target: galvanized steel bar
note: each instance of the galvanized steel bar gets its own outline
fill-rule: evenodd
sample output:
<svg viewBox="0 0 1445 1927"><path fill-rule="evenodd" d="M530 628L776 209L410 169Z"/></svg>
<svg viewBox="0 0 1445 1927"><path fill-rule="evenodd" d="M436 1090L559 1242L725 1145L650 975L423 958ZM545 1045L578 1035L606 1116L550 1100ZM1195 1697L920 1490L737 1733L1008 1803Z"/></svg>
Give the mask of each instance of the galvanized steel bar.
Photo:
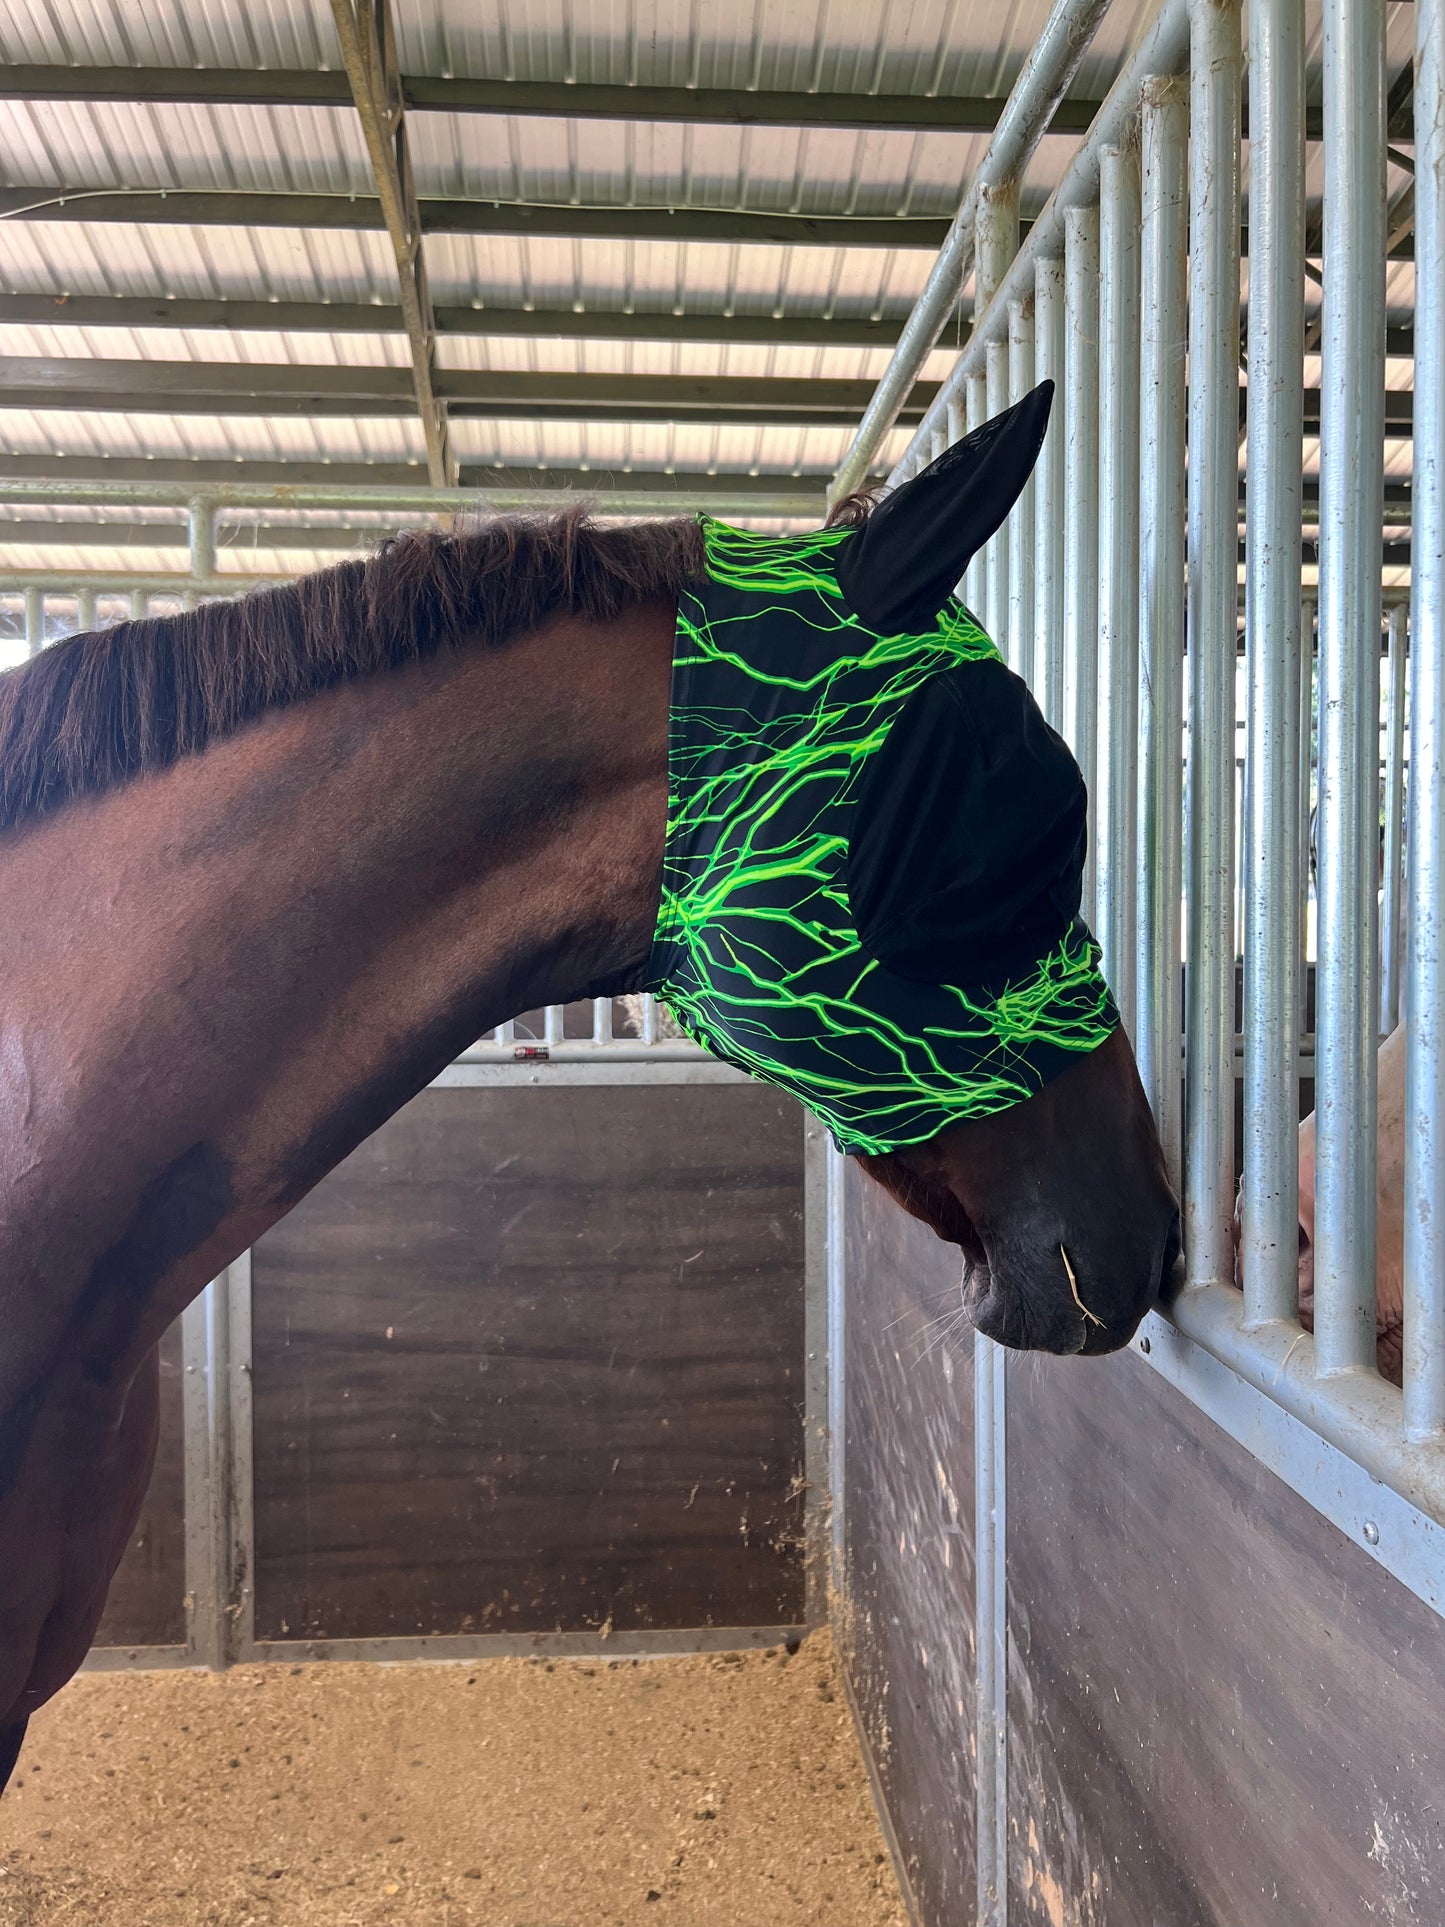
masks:
<svg viewBox="0 0 1445 1927"><path fill-rule="evenodd" d="M874 457L893 426L961 294L975 246L975 220L984 190L1017 183L1054 115L1107 10L1109 0L1057 0L1001 113L988 149L940 251L828 492L830 503L851 492L864 482Z"/></svg>
<svg viewBox="0 0 1445 1927"><path fill-rule="evenodd" d="M1252 0L1249 31L1250 227L1248 370L1246 645L1249 801L1245 830L1244 1050L1242 1268L1249 1325L1296 1316L1298 1278L1298 847L1300 651L1300 527L1302 486L1304 227L1304 19L1299 0Z"/></svg>
<svg viewBox="0 0 1445 1927"><path fill-rule="evenodd" d="M1129 1035L1135 1034L1138 775L1140 428L1140 179L1138 147L1132 144L1106 148L1101 158L1099 324L1099 724L1097 788L1096 926L1106 973Z"/></svg>
<svg viewBox="0 0 1445 1927"><path fill-rule="evenodd" d="M987 630L988 623L985 556L981 552L972 558L965 573L962 587L965 605L978 616ZM982 425L987 418L986 368L982 365L968 383L965 392L964 427L967 434Z"/></svg>
<svg viewBox="0 0 1445 1927"><path fill-rule="evenodd" d="M1309 986L1312 867L1311 858L1312 842L1314 759L1315 634L1316 605L1313 596L1302 597L1300 619L1299 810L1298 840L1300 928L1299 1030L1301 1038L1312 1033Z"/></svg>
<svg viewBox="0 0 1445 1927"><path fill-rule="evenodd" d="M1316 1042L1315 1341L1317 1367L1324 1374L1374 1366L1377 1076L1376 914L1381 603L1379 549L1383 496L1385 184L1384 13L1375 0L1327 0L1324 12L1324 260L1320 460L1319 675L1319 885Z"/></svg>
<svg viewBox="0 0 1445 1927"><path fill-rule="evenodd" d="M1064 391L1065 491L1063 664L1066 734L1089 789L1091 809L1090 840L1083 887L1083 912L1089 918L1094 907L1098 616L1098 333L1099 225L1097 208L1070 208L1065 233L1066 370Z"/></svg>
<svg viewBox="0 0 1445 1927"><path fill-rule="evenodd" d="M1387 619L1388 649L1384 728L1384 808L1380 943L1380 1031L1383 1038L1393 1032L1400 1022L1404 950L1407 939L1403 909L1404 863L1404 758L1407 691L1407 611L1394 608Z"/></svg>
<svg viewBox="0 0 1445 1927"><path fill-rule="evenodd" d="M978 1333L974 1339L976 1763L976 1927L1005 1927L1007 1916L1007 1713L1006 1358L1005 1349Z"/></svg>
<svg viewBox="0 0 1445 1927"><path fill-rule="evenodd" d="M80 589L77 610L77 632L86 633L94 630L97 624L97 605L98 593L94 587Z"/></svg>
<svg viewBox="0 0 1445 1927"><path fill-rule="evenodd" d="M1007 627L1010 666L1028 683L1033 683L1036 642L1035 613L1035 479L1031 476L1010 518L1009 545L1009 601ZM1009 401L1017 402L1035 386L1036 351L1032 303L1021 300L1011 305L1009 341Z"/></svg>
<svg viewBox="0 0 1445 1927"><path fill-rule="evenodd" d="M39 654L44 645L45 627L44 587L33 583L24 586L24 605L25 639L28 655L34 656Z"/></svg>
<svg viewBox="0 0 1445 1927"><path fill-rule="evenodd" d="M1445 1433L1445 0L1416 0L1415 329L1414 507L1411 636L1411 765L1409 791L1410 937L1406 1106L1404 1397L1406 1431L1413 1440Z"/></svg>
<svg viewBox="0 0 1445 1927"><path fill-rule="evenodd" d="M1035 516L1034 533L1035 575L1034 604L1035 651L1032 671L1034 693L1049 724L1063 733L1064 522L1066 498L1064 404L1061 398L1065 380L1065 300L1063 259L1051 257L1036 262L1034 280L1035 314L1035 380L1052 380L1056 390L1050 420L1033 479Z"/></svg>
<svg viewBox="0 0 1445 1927"><path fill-rule="evenodd" d="M1139 798L1140 901L1136 1051L1142 1081L1153 1108L1172 1180L1180 1184L1182 1148L1181 894L1182 890L1182 683L1184 663L1185 396L1188 112L1186 83L1177 78L1154 78L1145 84L1142 106L1140 449L1140 705L1142 764Z"/></svg>
<svg viewBox="0 0 1445 1927"><path fill-rule="evenodd" d="M1190 0L1191 52L1188 512L1188 671L1190 679L1188 818L1188 941L1184 1224L1188 1283L1198 1285L1232 1279L1234 942L1232 885L1238 496L1241 44L1239 0Z"/></svg>
<svg viewBox="0 0 1445 1927"><path fill-rule="evenodd" d="M1010 182L998 187L988 185L979 190L975 254L975 306L980 310L989 304L1018 248L1018 183ZM1010 528L1007 521L985 548L982 559L983 624L989 634L1007 652L1008 549ZM981 420L987 420L1003 411L1008 399L1008 351L1006 338L990 341L985 357Z"/></svg>
<svg viewBox="0 0 1445 1927"><path fill-rule="evenodd" d="M1104 147L1124 141L1137 117L1141 89L1148 78L1182 72L1189 53L1190 0L1164 0L1157 15L1121 71L1064 178L1037 219L988 312L976 303L974 331L931 404L901 460L910 459L915 444L930 432L933 419L981 365L985 343L1006 332L1008 303L1029 293L1035 261L1064 252L1066 215L1070 209L1093 205L1097 199L1100 155Z"/></svg>

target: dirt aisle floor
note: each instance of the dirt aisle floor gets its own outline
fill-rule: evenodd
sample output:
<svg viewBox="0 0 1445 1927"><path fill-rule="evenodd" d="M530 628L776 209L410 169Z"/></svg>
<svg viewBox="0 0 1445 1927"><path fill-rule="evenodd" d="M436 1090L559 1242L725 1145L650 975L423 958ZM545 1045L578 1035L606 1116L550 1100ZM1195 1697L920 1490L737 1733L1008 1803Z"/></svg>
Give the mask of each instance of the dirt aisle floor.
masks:
<svg viewBox="0 0 1445 1927"><path fill-rule="evenodd" d="M905 1927L827 1639L814 1636L799 1653L614 1662L510 1660L471 1665L248 1667L225 1673L99 1674L78 1679L35 1718L11 1790L0 1804L0 1923L5 1927L524 1927Z"/></svg>

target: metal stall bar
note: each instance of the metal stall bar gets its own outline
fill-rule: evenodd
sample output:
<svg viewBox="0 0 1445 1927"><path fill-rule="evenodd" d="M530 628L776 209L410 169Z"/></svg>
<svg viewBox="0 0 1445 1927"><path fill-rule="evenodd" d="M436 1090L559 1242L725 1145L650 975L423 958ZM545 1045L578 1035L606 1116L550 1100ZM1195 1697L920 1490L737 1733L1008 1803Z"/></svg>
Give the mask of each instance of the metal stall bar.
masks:
<svg viewBox="0 0 1445 1927"><path fill-rule="evenodd" d="M1085 779L1096 819L1097 805L1096 761L1098 649L1098 405L1098 322L1099 224L1096 206L1070 208L1065 222L1065 300L1066 312L1064 604L1063 663L1066 736ZM1096 821L1091 822L1082 893L1082 915L1093 921L1097 847Z"/></svg>
<svg viewBox="0 0 1445 1927"><path fill-rule="evenodd" d="M1109 0L1057 0L1000 115L989 146L937 258L828 491L830 505L864 483L873 459L895 422L963 290L975 241L975 222L986 190L1017 183L1052 119L1108 9Z"/></svg>
<svg viewBox="0 0 1445 1927"><path fill-rule="evenodd" d="M1374 0L1327 0L1324 12L1324 267L1321 401L1319 622L1320 635L1319 878L1316 1044L1315 1338L1317 1369L1326 1375L1375 1365L1376 1102L1377 1000L1375 982L1381 595L1379 558L1383 503L1385 187L1384 14Z"/></svg>
<svg viewBox="0 0 1445 1927"><path fill-rule="evenodd" d="M1018 187L1016 181L980 192L975 255L975 299L978 309L989 305L1018 247ZM1009 556L1011 521L1007 521L982 552L984 627L1012 663L1014 646L1006 634L1010 577ZM1009 350L1006 333L987 342L981 419L987 420L1002 412L1008 402Z"/></svg>
<svg viewBox="0 0 1445 1927"><path fill-rule="evenodd" d="M1034 267L1035 379L1055 382L1056 399L1034 475L1034 656L1032 666L1033 690L1048 723L1063 732L1063 537L1066 497L1063 410L1057 398L1065 379L1065 303L1063 262L1057 258L1041 258Z"/></svg>
<svg viewBox="0 0 1445 1927"><path fill-rule="evenodd" d="M1010 666L1027 682L1033 683L1036 641L1034 611L1035 583L1035 482L1032 475L1011 515L1009 529L1009 584L1006 628ZM1036 355L1034 314L1031 302L1017 301L1010 304L1009 345L1009 402L1016 402L1034 387Z"/></svg>
<svg viewBox="0 0 1445 1927"><path fill-rule="evenodd" d="M1135 1043L1142 1082L1154 1111L1170 1175L1178 1186L1182 1160L1181 991L1182 775L1181 751L1184 644L1184 484L1186 292L1186 165L1189 108L1183 81L1165 77L1145 83L1142 112L1140 448L1140 704L1142 748L1138 840L1141 890Z"/></svg>
<svg viewBox="0 0 1445 1927"><path fill-rule="evenodd" d="M1136 1031L1135 975L1138 758L1140 427L1140 174L1138 145L1109 146L1101 157L1100 196L1099 367L1098 724L1096 906L1104 968L1129 1035Z"/></svg>
<svg viewBox="0 0 1445 1927"><path fill-rule="evenodd" d="M1388 613L1388 678L1385 709L1383 860L1380 944L1380 1032L1383 1038L1393 1032L1400 1022L1403 953L1407 935L1403 917L1404 855L1404 768L1408 611L1397 607Z"/></svg>
<svg viewBox="0 0 1445 1927"><path fill-rule="evenodd" d="M1195 1286L1232 1278L1234 969L1232 860L1237 573L1239 275L1240 271L1239 134L1241 110L1241 53L1239 0L1190 0L1191 36L1188 513L1188 657L1190 720L1188 793L1188 941L1184 1224L1188 1283Z"/></svg>
<svg viewBox="0 0 1445 1927"><path fill-rule="evenodd" d="M1090 127L1089 135L1040 214L987 312L977 308L974 330L922 418L889 479L899 476L926 443L943 410L962 395L971 377L983 370L985 344L1005 332L1009 304L1031 292L1035 262L1064 252L1064 230L1068 210L1097 204L1101 152L1106 146L1122 144L1138 114L1141 89L1151 76L1166 76L1183 71L1189 52L1190 0L1164 0L1158 14L1123 68Z"/></svg>
<svg viewBox="0 0 1445 1927"><path fill-rule="evenodd" d="M1250 252L1248 361L1246 648L1248 683L1248 796L1245 863L1244 1053L1242 1259L1248 1325L1296 1316L1298 1265L1298 823L1300 548L1295 536L1302 510L1304 206L1304 20L1298 0L1253 0L1250 17Z"/></svg>
<svg viewBox="0 0 1445 1927"><path fill-rule="evenodd" d="M1309 595L1301 599L1300 619L1299 814L1298 836L1299 884L1299 1033L1301 1040L1312 1031L1309 992L1310 931L1309 927L1312 869L1311 856L1314 765L1314 699L1315 599Z"/></svg>
<svg viewBox="0 0 1445 1927"><path fill-rule="evenodd" d="M39 654L44 645L44 626L45 620L44 597L45 591L42 585L33 583L24 586L24 607L25 637L27 652L32 657Z"/></svg>
<svg viewBox="0 0 1445 1927"><path fill-rule="evenodd" d="M1415 331L1411 651L1411 778L1408 797L1411 912L1407 1047L1404 1272L1404 1418L1410 1439L1433 1439L1445 1433L1445 0L1418 0L1416 11Z"/></svg>

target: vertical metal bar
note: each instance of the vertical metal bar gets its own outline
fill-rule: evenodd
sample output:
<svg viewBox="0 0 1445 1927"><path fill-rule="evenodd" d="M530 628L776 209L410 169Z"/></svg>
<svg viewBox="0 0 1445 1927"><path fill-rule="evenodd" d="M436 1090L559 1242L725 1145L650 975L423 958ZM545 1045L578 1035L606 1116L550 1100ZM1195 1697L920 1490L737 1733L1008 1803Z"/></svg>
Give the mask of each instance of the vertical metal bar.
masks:
<svg viewBox="0 0 1445 1927"><path fill-rule="evenodd" d="M507 1020L497 1026L494 1033L495 1041L500 1044L510 1044L514 1042L515 1036L515 1020Z"/></svg>
<svg viewBox="0 0 1445 1927"><path fill-rule="evenodd" d="M1383 1037L1393 1032L1400 1020L1402 966L1405 940L1402 895L1404 876L1404 758L1407 646L1407 610L1399 605L1391 608L1388 618L1388 677L1384 732L1385 742L1383 856L1380 953L1381 971L1380 1031Z"/></svg>
<svg viewBox="0 0 1445 1927"><path fill-rule="evenodd" d="M1065 413L1065 550L1063 660L1067 737L1088 786L1094 815L1096 781L1098 478L1098 321L1099 223L1097 207L1067 210L1065 253L1066 346ZM1095 821L1090 822L1090 849L1083 885L1083 914L1091 919L1094 911Z"/></svg>
<svg viewBox="0 0 1445 1927"><path fill-rule="evenodd" d="M242 1662L253 1654L255 1634L255 1572L252 1275L252 1254L248 1249L228 1268L224 1285L228 1311L229 1449L228 1561L226 1607L226 1651L228 1659Z"/></svg>
<svg viewBox="0 0 1445 1927"><path fill-rule="evenodd" d="M1417 1440L1445 1432L1445 0L1417 0L1415 86L1415 321L1409 822L1410 960L1406 999L1409 1036L1407 1047L1404 1275L1404 1394L1406 1433Z"/></svg>
<svg viewBox="0 0 1445 1927"><path fill-rule="evenodd" d="M1186 165L1188 114L1185 85L1180 79L1152 79L1144 89L1142 104L1140 454L1140 702L1143 763L1139 799L1140 906L1136 1048L1142 1081L1153 1108L1172 1181L1180 1184L1182 1147L1181 984L1182 800L1182 682L1184 662L1184 538L1186 282Z"/></svg>
<svg viewBox="0 0 1445 1927"><path fill-rule="evenodd" d="M593 998L593 1044L604 1045L611 1042L613 1033L613 1003L610 997Z"/></svg>
<svg viewBox="0 0 1445 1927"><path fill-rule="evenodd" d="M222 1274L187 1308L182 1320L186 1537L185 1566L190 1645L197 1658L217 1671L229 1665L231 1644L233 1498L234 1492L232 1447L231 1320L227 1275Z"/></svg>
<svg viewBox="0 0 1445 1927"><path fill-rule="evenodd" d="M1035 481L1031 476L1010 518L1009 543L1009 604L1007 625L1010 665L1026 682L1033 683L1035 643ZM1032 301L1010 302L1009 359L1009 401L1017 402L1034 387L1036 354Z"/></svg>
<svg viewBox="0 0 1445 1927"><path fill-rule="evenodd" d="M659 1031L658 1005L655 997L648 992L643 999L641 1033L642 1041L647 1044L653 1044L658 1041Z"/></svg>
<svg viewBox="0 0 1445 1927"><path fill-rule="evenodd" d="M1304 132L1304 19L1299 0L1252 0L1250 16L1250 234L1246 544L1246 640L1248 719L1245 900L1242 1266L1247 1324L1295 1316L1298 1274L1298 805L1303 395Z"/></svg>
<svg viewBox="0 0 1445 1927"><path fill-rule="evenodd" d="M1063 730L1063 636L1065 481L1065 430L1064 426L1065 340L1064 266L1060 258L1040 260L1035 267L1035 380L1055 382L1055 396L1049 425L1035 471L1034 488L1035 526L1035 650L1032 671L1034 693L1047 720L1055 730Z"/></svg>
<svg viewBox="0 0 1445 1927"><path fill-rule="evenodd" d="M829 1496L831 1484L829 1430L829 1190L828 1161L833 1151L826 1127L809 1112L804 1112L804 1300L805 1326L803 1498L804 1514L804 1620L809 1627L826 1625L829 1618Z"/></svg>
<svg viewBox="0 0 1445 1927"><path fill-rule="evenodd" d="M847 1473L846 1450L846 1376L847 1354L846 1294L846 1204L847 1158L828 1143L826 1158L827 1188L827 1221L828 1389L830 1567L835 1596L845 1600L847 1593L846 1554Z"/></svg>
<svg viewBox="0 0 1445 1927"><path fill-rule="evenodd" d="M988 625L984 555L976 554L968 565L963 582L963 598L967 607L979 618L987 631ZM969 376L966 386L965 433L970 433L987 419L986 377L982 371Z"/></svg>
<svg viewBox="0 0 1445 1927"><path fill-rule="evenodd" d="M189 573L197 579L211 579L216 573L215 532L216 506L209 498L197 496L188 503L188 531Z"/></svg>
<svg viewBox="0 0 1445 1927"><path fill-rule="evenodd" d="M1299 853L1300 949L1299 1026L1301 1038L1312 1033L1309 986L1312 817L1314 770L1314 698L1315 600L1308 595L1302 599L1300 621L1301 648L1300 667L1299 771L1300 782L1298 843Z"/></svg>
<svg viewBox="0 0 1445 1927"><path fill-rule="evenodd" d="M39 654L44 646L45 636L44 612L45 606L44 591L33 586L26 589L24 599L25 637L28 655L33 657Z"/></svg>
<svg viewBox="0 0 1445 1927"><path fill-rule="evenodd" d="M1140 385L1139 294L1140 177L1138 148L1109 146L1101 156L1100 188L1099 441L1099 765L1097 771L1097 928L1106 972L1128 1032L1135 1033L1136 876L1138 776Z"/></svg>
<svg viewBox="0 0 1445 1927"><path fill-rule="evenodd" d="M1010 664L1014 664L1014 643L1008 629L1012 519L1008 518L987 544L984 552L986 613L985 626ZM987 345L986 360L987 417L993 418L1008 406L1009 346L1007 340L992 340Z"/></svg>
<svg viewBox="0 0 1445 1927"><path fill-rule="evenodd" d="M197 1661L219 1668L217 1595L209 1379L209 1288L186 1308L182 1316L183 1383L182 1388L184 1495L184 1589L187 1631L186 1644Z"/></svg>
<svg viewBox="0 0 1445 1927"><path fill-rule="evenodd" d="M974 1339L975 1424L976 1758L977 1927L1005 1927L1007 1906L1007 1676L1006 1561L1006 1356L1003 1348L978 1333Z"/></svg>
<svg viewBox="0 0 1445 1927"><path fill-rule="evenodd" d="M976 222L975 316L982 315L991 303L1018 247L1018 188L1016 182L1000 187L989 187L980 193ZM1005 524L986 547L983 557L982 593L984 626L997 643L1005 644L1009 574L1008 563L1009 524ZM1008 340L996 337L985 344L985 377L982 385L980 422L991 418L1007 406L1008 380ZM970 404L974 402L973 387L970 383Z"/></svg>
<svg viewBox="0 0 1445 1927"><path fill-rule="evenodd" d="M1189 1284L1224 1283L1232 1279L1234 942L1232 887L1238 492L1241 49L1239 0L1191 0L1191 78L1188 510L1188 665L1190 696L1188 811L1188 965L1186 1011L1185 1241Z"/></svg>
<svg viewBox="0 0 1445 1927"><path fill-rule="evenodd" d="M92 587L84 587L79 592L77 612L77 633L88 633L95 629L97 621L97 609L98 591Z"/></svg>
<svg viewBox="0 0 1445 1927"><path fill-rule="evenodd" d="M1380 548L1383 513L1385 176L1384 13L1375 0L1328 0L1323 40L1324 263L1320 440L1319 880L1316 1047L1315 1358L1321 1375L1375 1365L1375 1182L1377 999L1375 988L1380 617Z"/></svg>
<svg viewBox="0 0 1445 1927"><path fill-rule="evenodd" d="M549 1046L563 1042L565 1038L565 1005L550 1004L545 1007L544 1018L544 1041Z"/></svg>

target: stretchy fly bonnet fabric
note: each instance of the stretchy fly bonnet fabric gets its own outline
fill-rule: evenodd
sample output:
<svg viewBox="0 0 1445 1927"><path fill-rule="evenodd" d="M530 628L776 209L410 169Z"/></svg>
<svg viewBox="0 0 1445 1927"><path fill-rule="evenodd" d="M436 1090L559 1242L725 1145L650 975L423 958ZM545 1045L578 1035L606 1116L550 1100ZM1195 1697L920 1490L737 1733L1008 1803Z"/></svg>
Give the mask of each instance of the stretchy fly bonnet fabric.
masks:
<svg viewBox="0 0 1445 1927"><path fill-rule="evenodd" d="M1077 916L1085 842L1085 789L1074 760L968 611L951 595L921 633L879 635L858 617L839 583L838 562L852 530L779 538L743 532L703 518L707 579L679 600L673 675L664 886L647 981L693 1037L716 1055L793 1093L827 1123L841 1149L875 1153L926 1140L952 1124L1002 1110L1033 1095L1074 1057L1099 1047L1119 1022L1091 935Z"/></svg>

